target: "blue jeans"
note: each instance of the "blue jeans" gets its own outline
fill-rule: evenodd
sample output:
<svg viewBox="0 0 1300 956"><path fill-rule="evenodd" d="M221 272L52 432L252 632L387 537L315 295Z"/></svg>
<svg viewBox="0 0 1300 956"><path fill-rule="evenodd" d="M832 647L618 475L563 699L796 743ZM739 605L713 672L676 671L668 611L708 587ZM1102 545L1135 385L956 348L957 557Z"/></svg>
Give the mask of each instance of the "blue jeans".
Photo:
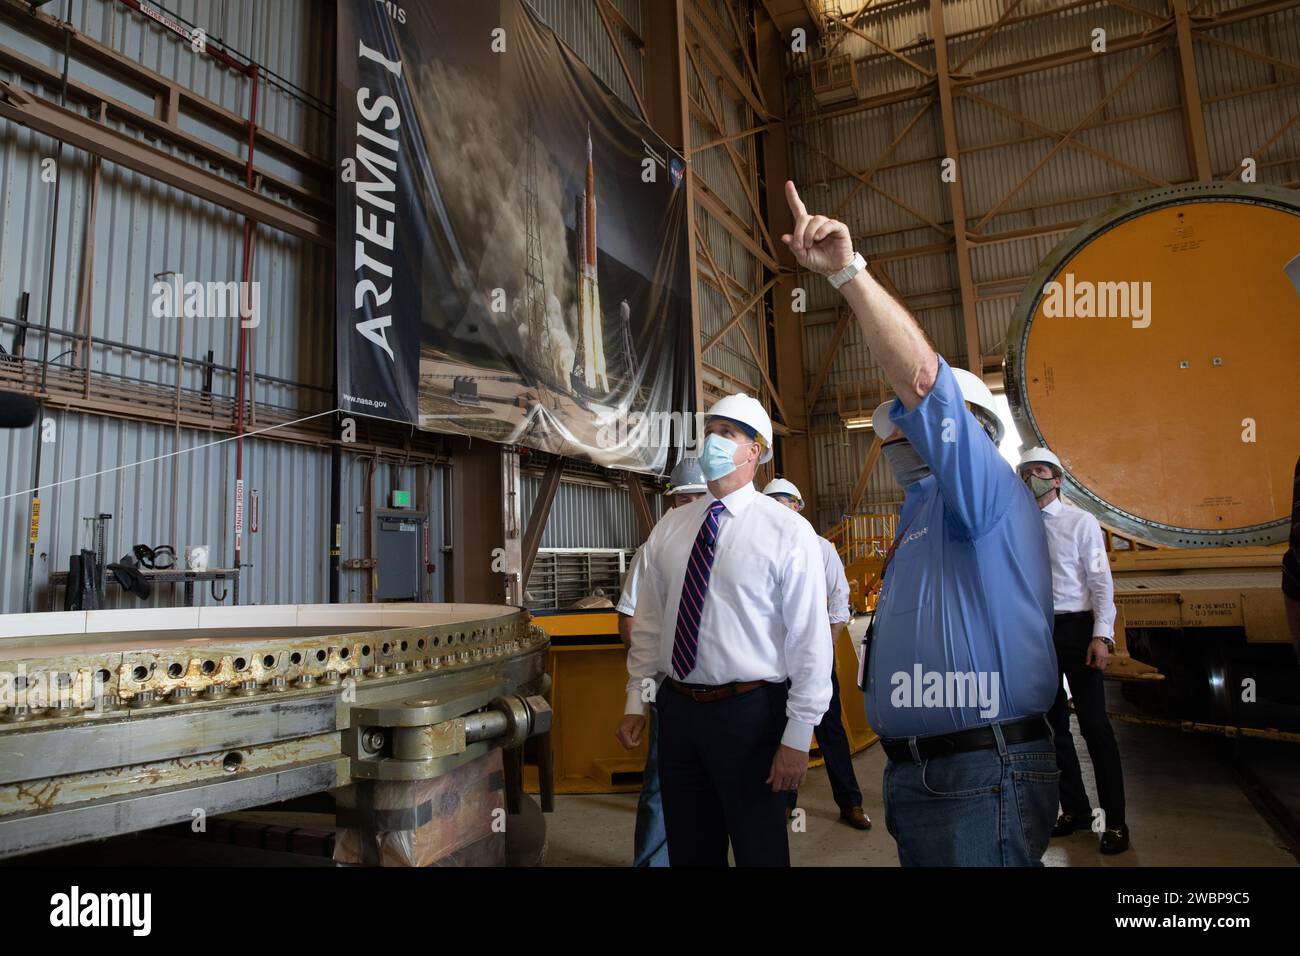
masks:
<svg viewBox="0 0 1300 956"><path fill-rule="evenodd" d="M658 769L658 724L657 707L652 705L649 709L648 725L647 756L643 777L643 783L638 803L634 842L634 867L669 867L668 852Z"/></svg>
<svg viewBox="0 0 1300 956"><path fill-rule="evenodd" d="M884 794L886 825L897 844L901 866L1040 866L1055 819L1060 775L1051 738L1006 745L999 727L994 725L998 747L927 759L900 761L889 760L884 771Z"/></svg>

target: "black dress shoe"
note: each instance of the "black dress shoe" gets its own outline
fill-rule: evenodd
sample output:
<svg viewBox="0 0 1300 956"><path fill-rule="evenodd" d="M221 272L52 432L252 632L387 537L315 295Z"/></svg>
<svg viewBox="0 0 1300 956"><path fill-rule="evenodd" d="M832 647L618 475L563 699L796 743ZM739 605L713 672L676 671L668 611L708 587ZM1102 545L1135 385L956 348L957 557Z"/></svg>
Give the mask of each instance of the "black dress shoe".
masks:
<svg viewBox="0 0 1300 956"><path fill-rule="evenodd" d="M1129 830L1125 824L1119 827L1105 830L1100 838L1100 853L1108 855L1120 854L1130 848Z"/></svg>
<svg viewBox="0 0 1300 956"><path fill-rule="evenodd" d="M1089 829L1090 821L1088 816L1077 816L1073 814L1063 812L1058 817L1056 822L1051 831L1051 837L1067 836L1076 831Z"/></svg>

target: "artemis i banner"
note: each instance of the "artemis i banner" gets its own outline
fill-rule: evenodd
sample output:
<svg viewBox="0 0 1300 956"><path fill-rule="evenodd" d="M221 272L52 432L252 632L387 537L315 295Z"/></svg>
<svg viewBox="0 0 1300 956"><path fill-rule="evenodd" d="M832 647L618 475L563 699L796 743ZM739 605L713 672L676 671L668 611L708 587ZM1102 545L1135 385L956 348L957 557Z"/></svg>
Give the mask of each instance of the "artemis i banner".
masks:
<svg viewBox="0 0 1300 956"><path fill-rule="evenodd" d="M579 457L607 466L662 472L668 462L669 428L694 404L684 168L680 158L611 93L521 0L398 5L367 0L339 0L337 321L339 402L342 410Z"/></svg>

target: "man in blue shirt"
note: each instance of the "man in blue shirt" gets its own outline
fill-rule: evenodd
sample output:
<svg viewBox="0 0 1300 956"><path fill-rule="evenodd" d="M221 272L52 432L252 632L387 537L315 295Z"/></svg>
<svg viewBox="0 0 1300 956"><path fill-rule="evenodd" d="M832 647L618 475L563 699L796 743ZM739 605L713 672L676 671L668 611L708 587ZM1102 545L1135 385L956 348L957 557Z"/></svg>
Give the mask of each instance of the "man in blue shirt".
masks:
<svg viewBox="0 0 1300 956"><path fill-rule="evenodd" d="M827 277L857 315L865 342L898 397L879 407L872 421L883 452L905 494L895 546L888 557L882 590L865 649L866 711L888 757L884 780L886 821L903 865L1039 865L1056 813L1059 774L1045 714L1054 701L1056 677L1050 561L1041 518L1033 498L997 449L1002 430L989 392L977 375L951 368L931 347L917 323L867 271L844 223L807 213L792 182L786 192L796 222L784 239L802 267Z"/></svg>

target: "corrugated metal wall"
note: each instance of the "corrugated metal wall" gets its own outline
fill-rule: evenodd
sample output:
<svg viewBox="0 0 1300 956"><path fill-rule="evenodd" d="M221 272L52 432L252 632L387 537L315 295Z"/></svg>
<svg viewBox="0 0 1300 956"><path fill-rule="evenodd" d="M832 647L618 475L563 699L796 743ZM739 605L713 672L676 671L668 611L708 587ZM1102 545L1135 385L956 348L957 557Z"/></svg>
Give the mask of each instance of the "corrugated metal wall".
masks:
<svg viewBox="0 0 1300 956"><path fill-rule="evenodd" d="M640 115L634 97L594 3L587 0L526 0L556 33L603 82L622 100L635 115ZM639 88L643 81L643 65L640 50L616 28L615 33L628 68ZM636 32L641 32L640 0L609 0Z"/></svg>
<svg viewBox="0 0 1300 956"><path fill-rule="evenodd" d="M695 109L688 110L689 124L690 164L696 181L715 196L744 229L752 230L755 216L746 193L754 160L755 138L736 137L725 147L699 149L705 144L752 127L757 123L747 103L737 100L734 85L715 71L715 65L688 35L688 47L694 50L694 57L688 55L685 69L687 94L710 117L707 123ZM697 199L695 212L697 228L704 240L697 257L700 280L696 286L701 345L707 343L732 319L733 309L720 289L706 278L714 272L702 246L706 245L723 276L713 276L714 281L727 286L732 299L739 304L763 283L764 271L759 261L715 216L713 212ZM762 375L746 337L766 362L767 330L754 308L702 355L705 394L699 398L703 407L724 394L740 391L764 398ZM722 0L690 0L704 19L706 14L719 24L730 22ZM717 38L721 46L730 50L736 41L725 33ZM714 109L720 120L714 127Z"/></svg>
<svg viewBox="0 0 1300 956"><path fill-rule="evenodd" d="M617 487L602 487L591 484L561 481L540 544L540 548L608 548L635 549L643 541L627 490ZM541 482L538 476L525 474L521 476L521 520L526 525L537 497ZM651 502L654 518L662 514L662 502L657 498Z"/></svg>
<svg viewBox="0 0 1300 956"><path fill-rule="evenodd" d="M134 544L172 544L180 557L187 545L208 544L213 567L228 567L233 547L233 442L213 445L206 434L182 429L178 438L185 453L175 455L177 436L172 427L50 410L53 440L44 446L41 523L34 564L35 610L46 610L48 572L67 570L69 555L94 545L89 518L109 513L105 551L110 562L129 552ZM301 445L252 439L245 442L246 501L250 511L245 523L244 574L240 603L316 602L327 598L328 498L329 452ZM29 496L20 494L0 500L0 538L4 543L4 574L0 589L0 607L9 612L22 610ZM37 428L22 432L0 431L0 459L6 496L29 489ZM148 606L181 604L179 589L161 584ZM111 606L137 606L135 598L122 599L116 587L105 590ZM251 531L252 491L259 496L258 531ZM204 588L196 603L214 604Z"/></svg>
<svg viewBox="0 0 1300 956"><path fill-rule="evenodd" d="M51 329L74 332L83 275L89 266L88 324L96 339L89 358L95 381L111 379L171 393L177 386L176 353L186 357L178 381L184 393L199 393L204 371L195 363L214 353L213 396L233 396L237 330L234 321L158 319L152 313L155 282L180 273L185 280L226 282L240 278L243 220L236 215L112 163L103 165L90 264L83 254L90 209L92 157L69 148L62 151L60 210L54 215L54 186L42 178L43 162L57 155L53 140L0 121L0 317L15 318L23 291L30 294L29 320L41 325L46 313L51 230L56 230L49 314ZM55 442L45 445L40 485L67 482L45 491L34 575L35 608L45 608L47 574L66 567L68 554L86 544L81 518L111 512L108 552L114 559L136 543L211 544L213 565L228 565L233 548L233 442L169 459L179 443L172 426L55 411ZM334 5L316 0L167 0L162 6L271 72L258 88L258 126L333 164ZM332 254L274 230L257 230L253 278L261 287L261 325L251 334L257 408L294 418L332 409ZM329 453L306 446L251 439L245 445L246 491L259 493L261 526L254 534L246 521L244 603L324 601L327 597ZM246 78L190 51L181 40L115 0L57 0L45 10L69 19L77 30L240 116L248 115L250 87ZM636 546L635 524L625 492L566 485L557 503L548 540L571 546ZM558 34L633 111L636 104L594 5L563 0L530 0ZM29 496L0 499L0 612L22 611ZM443 598L442 469L380 465L374 471L374 503L382 508L392 487L428 482L433 554L432 599ZM367 530L363 507L370 462L345 454L343 476L343 557L365 555ZM0 434L4 495L31 488L35 432ZM153 96L73 56L68 75L120 102L153 114ZM0 41L55 71L63 69L62 49L44 45L0 20ZM238 158L248 155L242 138L186 115L181 127ZM275 154L260 152L257 169L298 186L309 178ZM70 339L50 337L50 369L68 372L75 360ZM364 599L368 572L343 570L343 600ZM626 60L639 84L642 67L640 51L616 30ZM640 28L640 0L611 0L635 30ZM190 448L212 440L204 433L181 429L179 447ZM27 336L27 356L40 355L41 337L34 331ZM0 325L0 343L11 351L15 329ZM179 603L179 591L155 597L151 603ZM108 344L116 342L161 353L150 355ZM36 94L57 101L59 91L43 87Z"/></svg>
<svg viewBox="0 0 1300 956"><path fill-rule="evenodd" d="M94 228L88 239L93 252L86 316L95 343L91 350L92 385L110 379L170 394L177 386L176 353L197 361L214 352L213 396L232 396L235 358L236 323L225 319L177 321L153 315L154 284L159 273L182 273L186 280L225 282L239 278L243 219L122 167L104 163ZM136 543L209 544L214 566L228 566L233 548L234 444L226 442L175 456L215 440L206 433L166 425L52 410L53 440L42 447L42 517L34 570L35 609L46 607L48 572L66 569L68 556L91 541L83 518L110 513L107 553L114 560ZM74 332L84 270L91 189L91 156L69 148L62 153L60 209L54 215L54 186L42 177L43 161L57 156L54 141L13 124L0 122L0 187L3 191L3 226L0 230L0 316L15 317L22 292L31 293L29 320L44 323L51 230L56 230L50 327ZM310 0L174 0L167 7L279 75L260 84L258 125L332 163L331 112L311 99L333 102L334 67L332 6ZM253 278L261 286L261 324L251 335L257 406L300 417L332 408L332 335L321 332L330 321L333 263L330 254L268 228L257 232ZM249 438L245 445L246 503L258 491L259 528L245 520L243 603L324 601L327 597L329 453L309 446ZM239 115L248 114L248 80L193 52L176 37L112 0L78 0L54 5L78 30ZM1 612L22 610L29 497L22 494L0 501ZM0 435L5 495L31 488L35 430ZM68 75L129 106L153 113L153 97L74 57ZM45 46L1 22L0 42L56 70L63 69L62 50ZM238 157L246 155L246 145L230 134L190 122L188 129ZM72 341L52 336L49 346L51 374L73 367ZM299 172L269 154L258 156L258 169L301 183ZM202 386L202 368L187 363L178 380L183 391L197 393ZM180 603L180 590L163 586L149 604ZM34 329L27 339L27 356L40 355L41 337ZM345 479L344 498L360 500L360 486ZM9 348L16 330L5 325L0 342ZM135 604L109 588L110 604ZM152 356L106 343L156 350ZM57 101L57 90L37 89L37 94Z"/></svg>
<svg viewBox="0 0 1300 956"><path fill-rule="evenodd" d="M201 361L210 349L217 366L235 365L236 322L218 319L179 321L154 316L155 283L177 273L187 280L225 282L240 279L243 218L123 167L104 164L94 231L87 321L96 339L90 365L96 375L137 383L176 384L172 359L133 353L103 343L117 342ZM43 162L58 155L54 141L15 124L0 123L0 180L4 189L5 217L0 236L0 315L16 317L21 292L29 292L31 320L44 320L51 229L57 229L50 314L51 328L75 332L78 296L83 280L83 244L89 217L91 156L72 149L62 151L60 210L54 216L54 185L42 179ZM260 289L261 324L252 336L258 403L308 413L332 408L332 337L319 334L320 316L330 314L333 261L329 253L272 229L257 231L252 279ZM321 54L319 36L332 36L333 24L311 0L209 3L193 0L173 8L244 53L259 56L269 69L333 102L333 43ZM179 39L112 0L81 0L73 6L73 26L242 116L248 112L248 80L190 51ZM260 84L258 124L323 158L333 156L328 114L271 82ZM91 83L111 98L152 113L153 98L73 58L69 77ZM0 21L0 41L59 70L63 57ZM246 145L212 129L194 130L232 154L246 156ZM73 355L54 359L74 344L65 338L51 337L51 366L71 366ZM233 375L218 368L212 385L216 396L233 394ZM203 370L186 363L180 387L198 391ZM260 155L258 169L283 172L275 157ZM41 89L37 94L57 100L57 90Z"/></svg>

